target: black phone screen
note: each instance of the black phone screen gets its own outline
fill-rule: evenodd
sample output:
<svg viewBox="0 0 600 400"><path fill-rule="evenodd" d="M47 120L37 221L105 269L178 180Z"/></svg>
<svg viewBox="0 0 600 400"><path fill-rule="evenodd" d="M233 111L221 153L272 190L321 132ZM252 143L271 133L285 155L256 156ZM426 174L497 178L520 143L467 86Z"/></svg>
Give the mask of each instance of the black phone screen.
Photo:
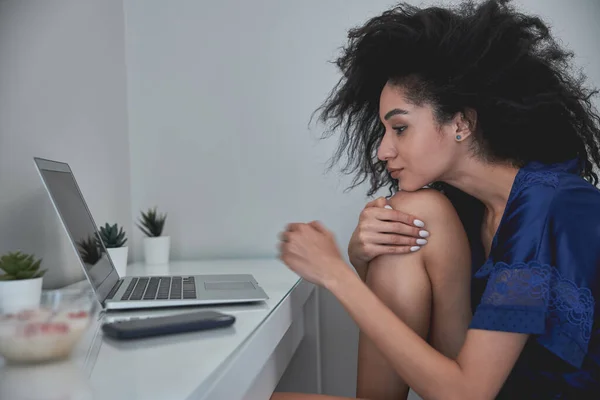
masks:
<svg viewBox="0 0 600 400"><path fill-rule="evenodd" d="M234 316L212 311L200 311L173 315L169 316L134 319L119 322L107 323L102 326L103 332L107 335L115 338L122 339L162 335L212 329L226 327L234 323L235 319Z"/></svg>
<svg viewBox="0 0 600 400"><path fill-rule="evenodd" d="M116 323L124 327L134 329L155 328L164 326L181 325L201 321L227 321L231 319L231 316L213 311L203 311L199 312L184 313L168 316L133 319Z"/></svg>

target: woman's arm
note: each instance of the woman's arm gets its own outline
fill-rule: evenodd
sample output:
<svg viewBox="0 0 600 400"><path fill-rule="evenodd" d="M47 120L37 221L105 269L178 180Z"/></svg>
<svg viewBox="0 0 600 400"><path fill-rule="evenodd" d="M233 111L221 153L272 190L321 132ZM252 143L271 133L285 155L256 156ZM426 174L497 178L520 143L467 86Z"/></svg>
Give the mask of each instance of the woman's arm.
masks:
<svg viewBox="0 0 600 400"><path fill-rule="evenodd" d="M528 335L515 333L477 330L469 331L464 345L457 359L453 361L439 353L396 317L394 313L385 306L353 272L345 268L334 268L339 272L335 278L328 281L325 285L339 300L356 322L361 330L366 333L411 388L426 399L494 399L514 365L526 342Z"/></svg>
<svg viewBox="0 0 600 400"><path fill-rule="evenodd" d="M359 261L351 261L352 266L354 267L361 281L366 282L366 279L368 267L368 263L364 263Z"/></svg>
<svg viewBox="0 0 600 400"><path fill-rule="evenodd" d="M306 224L289 224L282 236L280 259L291 269L307 280L325 287L333 293L347 310L362 332L367 335L406 383L425 399L490 399L496 396L519 356L527 339L527 335L487 330L469 330L461 350L454 359L446 357L421 338L390 310L343 261L332 233L317 221ZM447 218L445 207L453 207L445 202L438 202L440 196L429 196L426 192L420 197L419 206L430 211L423 212L432 230L443 237L446 233L442 225ZM414 213L422 208L408 208ZM433 236L427 246L434 245ZM426 258L429 252L421 255Z"/></svg>

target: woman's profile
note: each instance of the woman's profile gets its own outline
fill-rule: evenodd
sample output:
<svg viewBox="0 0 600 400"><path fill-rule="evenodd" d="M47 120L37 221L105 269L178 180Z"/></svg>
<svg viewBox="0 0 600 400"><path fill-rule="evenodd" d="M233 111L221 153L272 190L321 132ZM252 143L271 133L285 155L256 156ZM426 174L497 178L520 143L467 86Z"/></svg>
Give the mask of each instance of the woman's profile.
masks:
<svg viewBox="0 0 600 400"><path fill-rule="evenodd" d="M374 400L406 398L409 387L425 399L571 399L600 398L600 330L598 312L600 291L600 193L595 168L600 167L600 118L592 103L593 92L571 69L571 53L559 46L543 20L517 11L507 1L491 0L477 4L467 2L455 7L416 8L402 3L349 32L349 40L336 64L343 76L319 110L322 121L341 138L335 161L347 154L346 172L356 174L356 184L368 180L371 194L388 187L394 196L374 200L365 206L347 250L356 273L344 261L333 236L320 222L290 223L280 237L280 259L300 276L331 291L360 327L357 385L357 397ZM275 393L273 399L334 399L327 396Z"/></svg>

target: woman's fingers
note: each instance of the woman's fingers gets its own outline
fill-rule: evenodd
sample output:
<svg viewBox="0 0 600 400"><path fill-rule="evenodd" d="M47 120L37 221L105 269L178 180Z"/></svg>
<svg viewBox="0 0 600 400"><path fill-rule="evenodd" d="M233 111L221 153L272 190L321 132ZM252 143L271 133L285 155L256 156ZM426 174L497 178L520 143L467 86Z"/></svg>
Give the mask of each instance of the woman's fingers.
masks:
<svg viewBox="0 0 600 400"><path fill-rule="evenodd" d="M417 239L412 237L395 234L383 233L375 233L370 241L373 245L399 246L416 246L424 245L428 242L426 239L422 238Z"/></svg>
<svg viewBox="0 0 600 400"><path fill-rule="evenodd" d="M390 254L402 254L411 253L420 250L421 246L395 246L377 245L373 245L368 252L373 255L373 259L374 258L381 255Z"/></svg>
<svg viewBox="0 0 600 400"><path fill-rule="evenodd" d="M386 206L387 204L387 199L384 197L380 197L370 202L365 205L365 208L376 207L382 208Z"/></svg>
<svg viewBox="0 0 600 400"><path fill-rule="evenodd" d="M365 221L360 227L360 233L367 234L373 233L392 234L407 236L416 239L429 237L429 232L421 228L410 226L400 222L393 222L387 221L376 220L372 221Z"/></svg>
<svg viewBox="0 0 600 400"><path fill-rule="evenodd" d="M374 221L372 220L386 221L400 223L412 228L424 228L424 223L413 215L402 212L402 211L385 208L373 207L365 207L361 213L360 220L363 221ZM416 232L416 235L419 236L419 229L413 229L412 232Z"/></svg>
<svg viewBox="0 0 600 400"><path fill-rule="evenodd" d="M363 234L360 238L360 244L357 250L368 259L372 259L380 255L387 254L399 254L417 251L422 246L426 244L428 240L421 238L417 239L412 237L394 234L390 234L374 232L369 232Z"/></svg>
<svg viewBox="0 0 600 400"><path fill-rule="evenodd" d="M401 211L388 208L381 209L375 209L375 216L379 219L385 221L391 221L403 223L410 226L424 227L424 222L420 220L415 216Z"/></svg>
<svg viewBox="0 0 600 400"><path fill-rule="evenodd" d="M380 197L368 203L361 212L358 225L353 234L348 247L348 253L351 259L363 262L368 262L381 254L399 254L417 251L426 244L430 234L425 228L424 222L413 215L392 208L385 197Z"/></svg>

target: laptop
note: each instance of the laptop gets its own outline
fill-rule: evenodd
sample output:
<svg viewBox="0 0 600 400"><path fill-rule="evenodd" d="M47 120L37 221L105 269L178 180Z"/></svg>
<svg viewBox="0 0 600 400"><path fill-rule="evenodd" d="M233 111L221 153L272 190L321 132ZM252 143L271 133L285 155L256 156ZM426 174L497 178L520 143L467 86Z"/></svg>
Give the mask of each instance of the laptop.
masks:
<svg viewBox="0 0 600 400"><path fill-rule="evenodd" d="M99 238L99 232L70 167L67 163L34 157L34 161L40 176L85 273L101 305L106 309L131 309L150 308L258 302L269 298L251 274L186 275L182 276L134 276L120 277L103 243Z"/></svg>

